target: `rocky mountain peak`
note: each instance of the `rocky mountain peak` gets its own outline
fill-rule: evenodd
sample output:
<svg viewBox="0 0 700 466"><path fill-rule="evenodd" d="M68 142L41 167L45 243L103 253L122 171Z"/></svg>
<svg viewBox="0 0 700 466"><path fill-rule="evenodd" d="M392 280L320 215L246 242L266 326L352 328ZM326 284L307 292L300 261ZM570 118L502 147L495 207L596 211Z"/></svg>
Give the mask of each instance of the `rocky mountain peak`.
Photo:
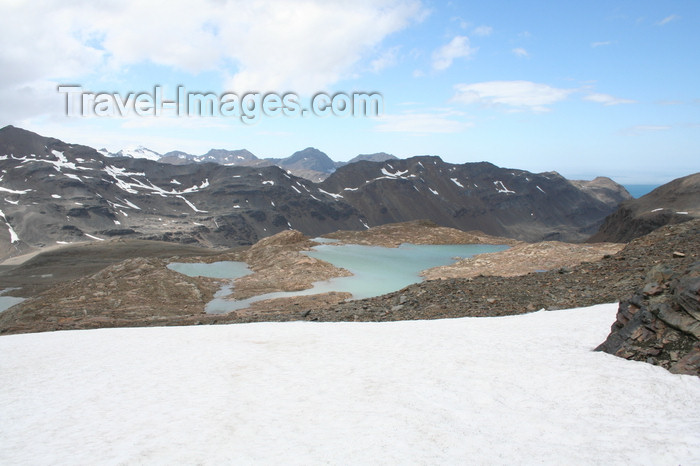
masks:
<svg viewBox="0 0 700 466"><path fill-rule="evenodd" d="M284 167L290 169L301 169L312 170L325 173L332 173L336 168L336 163L326 154L318 149L309 146L308 148L298 151L286 158L279 160L279 164Z"/></svg>

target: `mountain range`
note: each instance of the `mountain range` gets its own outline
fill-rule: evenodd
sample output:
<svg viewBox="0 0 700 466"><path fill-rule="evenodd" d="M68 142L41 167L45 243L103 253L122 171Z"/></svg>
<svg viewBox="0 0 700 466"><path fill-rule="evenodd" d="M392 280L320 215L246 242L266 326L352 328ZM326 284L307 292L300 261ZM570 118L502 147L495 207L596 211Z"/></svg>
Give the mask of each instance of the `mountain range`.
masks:
<svg viewBox="0 0 700 466"><path fill-rule="evenodd" d="M142 146L128 149L123 149L115 153L111 153L105 149L98 150L101 154L110 157L120 157L141 158L176 165L180 165L192 163L214 163L229 166L248 166L252 167L277 166L292 174L315 182L319 182L325 179L338 168L348 164L363 161L381 162L396 159L396 157L387 153L361 154L346 162L335 162L325 153L315 148L310 147L296 152L287 158L259 158L246 149L233 150L221 149L212 149L203 155L195 155L180 151L170 151L162 155Z"/></svg>
<svg viewBox="0 0 700 466"><path fill-rule="evenodd" d="M106 156L93 148L46 137L12 126L0 129L0 259L56 244L121 237L151 239L225 247L249 244L290 227L313 237L341 229L355 230L392 222L426 219L441 225L530 241L549 239L581 241L596 232L601 222L622 202L631 198L623 187L604 177L589 181L570 181L555 172L534 174L527 171L498 167L487 162L450 164L433 155L382 161L360 161L337 166L323 182L314 183L272 164L243 165L257 163L253 155L242 151L212 151L202 159L180 164L164 163L142 158ZM330 170L334 167L319 156L316 149L305 149L277 162L288 166ZM232 163L209 163L207 156ZM165 156L188 159L187 154L171 154Z"/></svg>

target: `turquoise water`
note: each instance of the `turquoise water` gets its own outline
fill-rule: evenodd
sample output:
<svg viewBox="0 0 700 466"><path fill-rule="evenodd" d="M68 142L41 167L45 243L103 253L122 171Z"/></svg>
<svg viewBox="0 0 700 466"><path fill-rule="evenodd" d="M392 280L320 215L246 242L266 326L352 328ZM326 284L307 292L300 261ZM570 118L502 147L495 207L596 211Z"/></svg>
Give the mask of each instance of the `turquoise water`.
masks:
<svg viewBox="0 0 700 466"><path fill-rule="evenodd" d="M206 307L206 313L222 314L247 307L254 302L271 299L310 295L333 291L351 293L353 300L377 296L398 290L421 280L420 272L433 267L450 264L460 259L483 253L505 250L508 246L500 245L420 245L404 244L397 248L357 245L342 245L322 244L304 253L315 258L329 262L335 266L349 270L354 275L314 283L312 288L295 292L276 292L236 301L223 298L231 293L232 287L223 287ZM169 268L188 275L199 275L217 278L235 278L246 275L250 272L243 262L223 262L212 264L171 264ZM209 266L200 269L194 266Z"/></svg>
<svg viewBox="0 0 700 466"><path fill-rule="evenodd" d="M1 312L23 301L24 301L25 298L14 297L8 296L0 296L0 312Z"/></svg>
<svg viewBox="0 0 700 466"><path fill-rule="evenodd" d="M420 272L433 267L451 264L460 259L487 252L503 251L508 246L486 245L423 245L403 244L397 248L357 245L321 245L305 253L310 256L349 270L354 276L337 278L315 284L314 288L316 292L337 291L351 292L354 299L368 298L395 291L414 283L421 281Z"/></svg>

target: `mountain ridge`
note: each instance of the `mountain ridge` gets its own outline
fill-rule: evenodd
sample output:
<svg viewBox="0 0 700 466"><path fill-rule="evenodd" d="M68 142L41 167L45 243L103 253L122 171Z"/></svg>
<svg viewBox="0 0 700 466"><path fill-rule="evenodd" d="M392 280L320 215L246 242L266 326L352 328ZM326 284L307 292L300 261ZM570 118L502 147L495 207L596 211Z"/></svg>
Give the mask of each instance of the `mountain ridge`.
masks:
<svg viewBox="0 0 700 466"><path fill-rule="evenodd" d="M0 258L56 244L123 237L197 244L209 247L228 247L253 243L262 238L292 227L312 237L339 230L357 230L387 223L426 219L444 226L531 241L546 239L583 240L595 232L602 220L618 206L614 196L624 196L623 188L603 190L608 199L601 198L555 174L535 174L522 170L502 168L486 162L451 165L432 155L378 162L363 161L338 167L324 182L313 183L276 166L229 166L208 162L172 165L144 159L105 157L93 148L49 138L15 127L0 128L0 192Z"/></svg>
<svg viewBox="0 0 700 466"><path fill-rule="evenodd" d="M599 230L588 240L592 242L608 241L623 242L628 242L636 238L643 236L664 225L682 223L700 217L700 172L673 180L653 190L649 193L637 199L631 199L621 203L618 209L605 219Z"/></svg>

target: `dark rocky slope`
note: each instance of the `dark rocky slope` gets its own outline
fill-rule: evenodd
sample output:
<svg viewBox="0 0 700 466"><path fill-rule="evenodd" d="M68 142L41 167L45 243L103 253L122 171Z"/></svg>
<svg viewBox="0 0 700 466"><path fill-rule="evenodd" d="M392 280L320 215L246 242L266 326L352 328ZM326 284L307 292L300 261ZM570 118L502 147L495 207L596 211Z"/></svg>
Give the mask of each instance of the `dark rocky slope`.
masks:
<svg viewBox="0 0 700 466"><path fill-rule="evenodd" d="M664 225L680 223L700 217L700 172L672 181L639 198L623 202L615 212L606 218L598 232L590 238L589 242L627 242L644 235Z"/></svg>
<svg viewBox="0 0 700 466"><path fill-rule="evenodd" d="M590 182L571 182L555 172L536 174L521 170L502 168L486 162L456 165L443 162L440 158L423 156L380 163L361 162L341 167L318 186L363 213L371 226L422 219L429 219L441 225L467 230L479 230L492 235L505 236L528 241L554 240L579 241L596 231L601 220L622 201L631 198L625 189L611 180L600 178Z"/></svg>

